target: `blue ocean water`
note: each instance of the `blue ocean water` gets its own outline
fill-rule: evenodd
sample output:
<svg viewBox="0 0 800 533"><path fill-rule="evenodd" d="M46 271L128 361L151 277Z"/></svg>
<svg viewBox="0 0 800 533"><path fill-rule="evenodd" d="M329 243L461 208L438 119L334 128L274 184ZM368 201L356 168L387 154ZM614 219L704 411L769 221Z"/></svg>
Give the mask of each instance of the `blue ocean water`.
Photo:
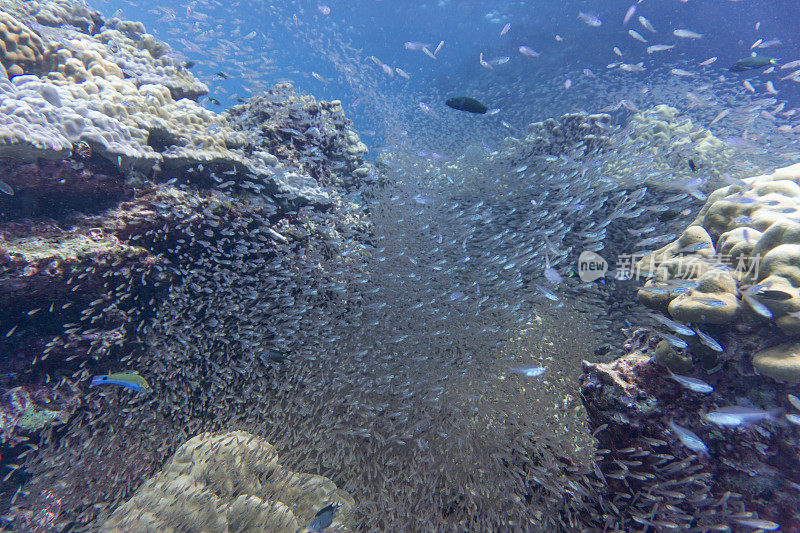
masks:
<svg viewBox="0 0 800 533"><path fill-rule="evenodd" d="M18 531L521 531L791 531L798 526L800 389L792 374L800 309L794 236L800 216L800 93L800 3L793 1L724 0L318 1L195 0L183 2L41 0L41 10L19 0L0 0L4 24L24 42L46 41L48 60L3 53L0 110L0 165L0 442L2 527ZM778 345L790 371L761 372L752 355ZM769 279L741 274L781 241L791 251L771 256ZM157 69L154 46L135 22L169 47ZM703 303L694 315L672 305L686 295ZM187 72L209 92L170 85ZM83 6L103 12L96 28L87 29ZM635 263L656 249L662 263L649 270ZM703 279L710 270L725 281Z"/></svg>
<svg viewBox="0 0 800 533"><path fill-rule="evenodd" d="M788 63L799 45L796 22L800 9L795 2L740 1L608 2L491 2L449 1L434 3L377 1L353 2L254 2L202 3L173 6L110 1L99 6L106 11L118 10L123 17L144 21L148 29L197 64L195 72L206 80L227 67L235 75L229 80L214 80L212 94L225 107L235 104L235 98L248 96L248 83L290 80L297 88L325 98L340 99L360 132L381 132L390 126L375 119L383 113L370 98L382 101L395 113L418 113L417 102L424 102L443 112L443 97L464 94L485 98L489 107L500 109L509 123L521 125L572 110L599 108L612 104L600 86L581 92L579 79L572 80L579 95L542 88L543 81L564 79L587 68L601 74L612 62L645 63L646 71L618 77L618 82L632 87L646 85L657 69L669 66L692 66L713 56L718 58L709 71L730 77L726 68L755 50ZM797 81L773 79L773 84L790 106L798 105ZM435 62L420 51L407 51L402 45L410 40L436 47L441 40L445 42ZM407 81L395 73L390 77L368 59L372 56L411 75ZM481 67L478 58L482 52L486 59L509 57L509 62L491 71ZM577 17L582 12L596 14L603 23L597 27L588 26ZM699 39L679 39L671 33L681 27L704 35ZM648 54L644 51L651 44L676 44L671 51ZM765 49L750 48L759 38L764 42L778 39L781 43ZM527 46L542 55L533 59L519 54L519 46ZM649 43L638 42L626 33L632 29L645 36ZM646 16L658 33L649 32L637 20ZM622 22L631 3L637 10L626 25ZM499 35L506 23L512 25L507 34ZM624 56L616 57L612 48L618 47ZM509 106L530 100L531 105Z"/></svg>

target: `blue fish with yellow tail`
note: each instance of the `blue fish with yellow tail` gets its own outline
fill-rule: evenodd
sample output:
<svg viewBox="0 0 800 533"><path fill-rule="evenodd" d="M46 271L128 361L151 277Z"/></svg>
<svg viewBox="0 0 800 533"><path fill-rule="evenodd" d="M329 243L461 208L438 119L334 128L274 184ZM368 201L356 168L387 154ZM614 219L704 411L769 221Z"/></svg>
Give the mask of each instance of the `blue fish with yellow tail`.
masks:
<svg viewBox="0 0 800 533"><path fill-rule="evenodd" d="M102 385L111 384L116 385L139 392L152 392L152 388L144 378L136 372L130 371L126 371L102 375L93 377L90 384L91 387Z"/></svg>

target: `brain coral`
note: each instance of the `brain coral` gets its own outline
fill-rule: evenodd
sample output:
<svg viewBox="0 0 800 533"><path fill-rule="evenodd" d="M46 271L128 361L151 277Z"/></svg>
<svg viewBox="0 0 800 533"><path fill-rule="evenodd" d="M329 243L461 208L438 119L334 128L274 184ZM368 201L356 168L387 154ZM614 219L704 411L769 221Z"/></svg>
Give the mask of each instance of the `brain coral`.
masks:
<svg viewBox="0 0 800 533"><path fill-rule="evenodd" d="M691 322L729 323L734 320L742 308L750 315L773 319L786 334L800 334L800 198L800 163L767 174L741 180L713 192L697 217L678 240L646 255L638 263L639 270L654 275L639 292L639 297L646 305L669 313L680 320Z"/></svg>
<svg viewBox="0 0 800 533"><path fill-rule="evenodd" d="M279 463L277 454L272 446L263 439L242 431L218 434L203 433L181 445L160 473L145 482L129 501L117 508L100 530L105 532L186 530L191 531L292 532L301 531L314 520L316 513L328 505L340 505L328 531L345 531L355 504L353 498L324 477L291 472Z"/></svg>

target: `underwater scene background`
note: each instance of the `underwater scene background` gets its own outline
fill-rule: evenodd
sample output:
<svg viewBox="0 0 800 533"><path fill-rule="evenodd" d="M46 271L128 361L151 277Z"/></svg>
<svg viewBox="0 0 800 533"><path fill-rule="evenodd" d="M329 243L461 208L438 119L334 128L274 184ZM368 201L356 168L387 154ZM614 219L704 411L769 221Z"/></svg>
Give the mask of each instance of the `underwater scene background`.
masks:
<svg viewBox="0 0 800 533"><path fill-rule="evenodd" d="M793 1L497 1L183 2L0 0L0 508L3 531L53 531L800 531L800 149L800 6Z"/></svg>

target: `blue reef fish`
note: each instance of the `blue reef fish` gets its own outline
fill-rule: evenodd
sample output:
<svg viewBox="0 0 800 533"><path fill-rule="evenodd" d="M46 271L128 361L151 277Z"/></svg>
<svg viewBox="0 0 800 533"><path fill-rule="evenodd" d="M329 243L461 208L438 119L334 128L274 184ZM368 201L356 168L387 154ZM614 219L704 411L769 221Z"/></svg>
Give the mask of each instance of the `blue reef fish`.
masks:
<svg viewBox="0 0 800 533"><path fill-rule="evenodd" d="M693 253L712 246L712 243L706 241L702 241L679 249L675 253Z"/></svg>
<svg viewBox="0 0 800 533"><path fill-rule="evenodd" d="M93 377L90 383L90 387L108 384L113 384L139 392L152 392L152 388L144 378L136 372L129 371L119 372L106 375L102 375Z"/></svg>
<svg viewBox="0 0 800 533"><path fill-rule="evenodd" d="M308 526L309 532L322 532L331 525L338 509L342 505L330 504L317 512L315 518Z"/></svg>
<svg viewBox="0 0 800 533"><path fill-rule="evenodd" d="M694 299L695 301L703 304L710 307L721 307L726 305L726 302L720 299L711 297L699 297Z"/></svg>

